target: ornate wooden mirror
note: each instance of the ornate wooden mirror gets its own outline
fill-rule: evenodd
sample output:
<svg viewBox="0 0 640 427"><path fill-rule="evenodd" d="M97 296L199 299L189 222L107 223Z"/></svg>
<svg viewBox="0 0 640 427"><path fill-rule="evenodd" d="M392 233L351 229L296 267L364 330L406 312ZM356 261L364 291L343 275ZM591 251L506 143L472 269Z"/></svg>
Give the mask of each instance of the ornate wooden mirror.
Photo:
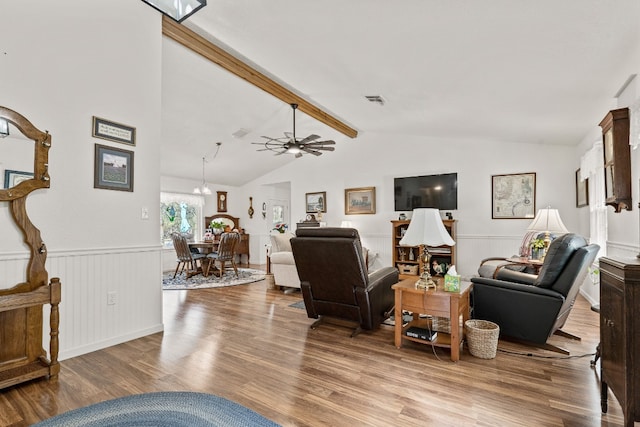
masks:
<svg viewBox="0 0 640 427"><path fill-rule="evenodd" d="M56 376L59 372L58 355L58 335L59 315L58 306L61 295L61 285L58 278L53 278L49 284L45 264L47 251L38 228L31 223L26 210L26 198L33 190L50 187L48 168L48 151L51 145L50 135L37 129L28 119L13 110L0 106L0 128L3 137L0 141L0 156L3 160L4 172L3 187L0 191L0 203L7 203L13 221L22 234L24 242L29 247L30 255L24 282L13 285L0 282L0 336L2 340L0 347L0 389L35 378ZM50 319L50 360L42 346L43 304L51 304ZM12 224L1 224L4 229Z"/></svg>

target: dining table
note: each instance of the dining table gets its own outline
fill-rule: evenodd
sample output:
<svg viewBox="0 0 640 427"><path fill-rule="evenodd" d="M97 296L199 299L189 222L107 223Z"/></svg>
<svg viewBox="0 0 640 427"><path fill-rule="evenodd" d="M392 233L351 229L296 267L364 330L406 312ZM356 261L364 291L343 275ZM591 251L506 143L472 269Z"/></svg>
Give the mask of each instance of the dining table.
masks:
<svg viewBox="0 0 640 427"><path fill-rule="evenodd" d="M191 242L188 244L190 249L194 248L198 249L201 253L207 254L216 251L219 245L219 241L201 241L199 242Z"/></svg>
<svg viewBox="0 0 640 427"><path fill-rule="evenodd" d="M208 254L216 251L219 245L219 241L202 241L198 242L188 242L189 249L196 248L200 252L204 254ZM211 265L214 263L210 263L205 268L203 264L198 270L204 277L208 277L208 275L213 271L215 275L216 268L215 265L212 271L210 271ZM205 259L209 261L207 258L202 258Z"/></svg>

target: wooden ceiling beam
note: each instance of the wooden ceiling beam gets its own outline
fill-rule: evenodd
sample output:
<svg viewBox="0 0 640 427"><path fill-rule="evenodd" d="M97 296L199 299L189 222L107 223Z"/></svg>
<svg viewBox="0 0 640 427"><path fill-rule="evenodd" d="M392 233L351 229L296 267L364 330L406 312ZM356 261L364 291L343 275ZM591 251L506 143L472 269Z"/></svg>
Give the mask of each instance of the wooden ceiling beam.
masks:
<svg viewBox="0 0 640 427"><path fill-rule="evenodd" d="M190 29L163 16L162 27L162 33L166 36L246 81L288 104L297 103L299 110L351 138L355 138L357 134L356 130L274 81L265 75Z"/></svg>

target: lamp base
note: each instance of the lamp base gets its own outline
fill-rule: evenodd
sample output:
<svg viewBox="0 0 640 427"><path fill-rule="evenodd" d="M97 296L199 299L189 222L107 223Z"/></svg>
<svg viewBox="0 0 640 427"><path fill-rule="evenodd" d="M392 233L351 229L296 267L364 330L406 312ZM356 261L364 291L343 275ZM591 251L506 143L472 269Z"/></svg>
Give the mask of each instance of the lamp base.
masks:
<svg viewBox="0 0 640 427"><path fill-rule="evenodd" d="M432 280L431 275L427 272L425 272L415 284L417 290L418 289L423 289L427 290L431 288L436 289L437 289L437 287L436 283Z"/></svg>

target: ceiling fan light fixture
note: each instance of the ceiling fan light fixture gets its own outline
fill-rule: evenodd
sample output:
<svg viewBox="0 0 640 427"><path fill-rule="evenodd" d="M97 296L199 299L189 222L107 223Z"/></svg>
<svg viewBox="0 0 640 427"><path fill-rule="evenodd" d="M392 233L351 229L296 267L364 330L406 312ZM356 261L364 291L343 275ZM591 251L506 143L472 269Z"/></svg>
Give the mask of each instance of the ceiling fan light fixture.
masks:
<svg viewBox="0 0 640 427"><path fill-rule="evenodd" d="M299 146L297 145L291 145L287 148L286 152L292 154L297 154L301 152L301 150Z"/></svg>
<svg viewBox="0 0 640 427"><path fill-rule="evenodd" d="M205 0L141 0L151 6L165 15L180 23L208 4Z"/></svg>

